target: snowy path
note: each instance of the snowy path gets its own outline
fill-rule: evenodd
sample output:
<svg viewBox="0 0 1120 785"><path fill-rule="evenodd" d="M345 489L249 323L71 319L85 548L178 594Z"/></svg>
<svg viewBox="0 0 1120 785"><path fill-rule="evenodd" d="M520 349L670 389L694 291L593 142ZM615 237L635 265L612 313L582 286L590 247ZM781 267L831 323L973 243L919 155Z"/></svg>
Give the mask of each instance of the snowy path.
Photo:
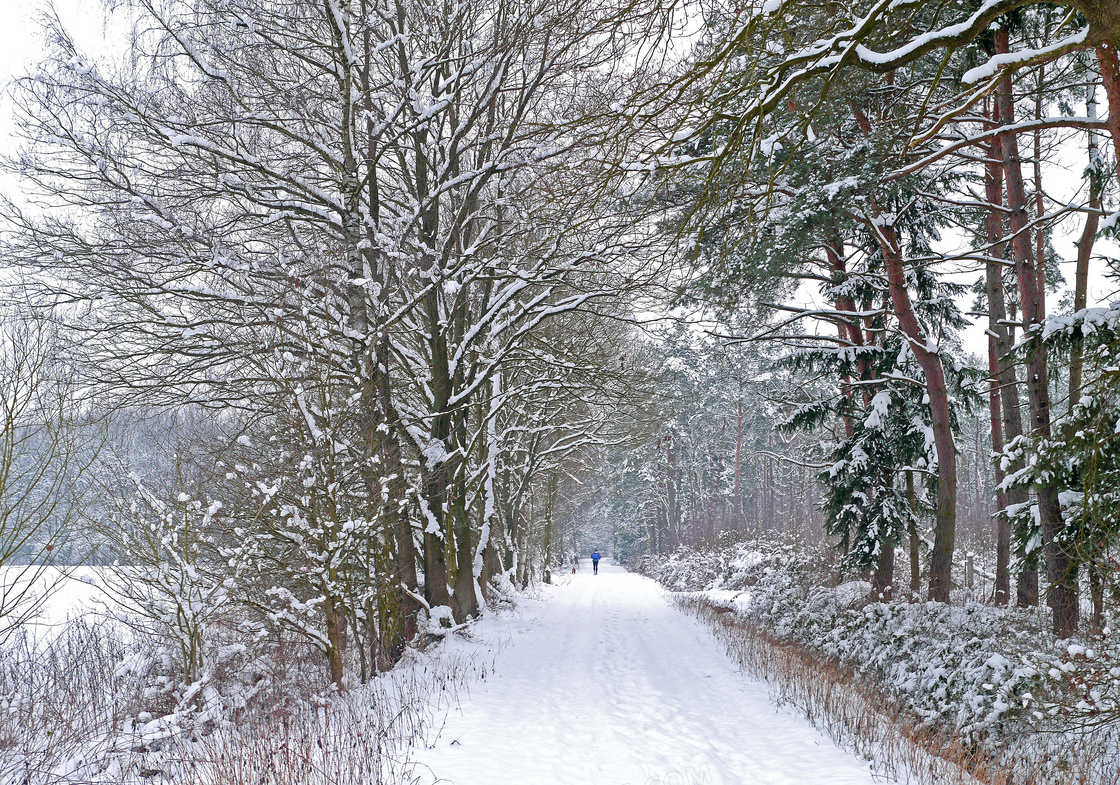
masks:
<svg viewBox="0 0 1120 785"><path fill-rule="evenodd" d="M510 644L496 656L495 674L471 688L459 711L452 714L434 747L418 754L426 773L421 782L461 785L747 785L761 784L836 785L879 782L867 764L837 748L801 718L769 702L765 685L742 675L700 623L676 610L654 582L604 564L596 577L587 562L568 584L550 589L543 602L526 601L512 624Z"/></svg>

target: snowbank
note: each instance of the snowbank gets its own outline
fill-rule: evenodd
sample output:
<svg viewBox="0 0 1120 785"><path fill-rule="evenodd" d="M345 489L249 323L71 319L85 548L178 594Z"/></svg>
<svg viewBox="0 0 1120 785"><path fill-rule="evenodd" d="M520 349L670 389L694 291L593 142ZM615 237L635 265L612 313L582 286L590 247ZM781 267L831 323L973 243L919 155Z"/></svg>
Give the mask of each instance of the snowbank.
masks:
<svg viewBox="0 0 1120 785"><path fill-rule="evenodd" d="M82 566L78 567L46 567L37 572L21 607L25 605L36 609L28 624L30 631L38 635L61 628L68 619L85 617L103 612L108 606L109 598L105 591L105 572L112 567ZM0 567L0 590L22 591L25 580L23 567Z"/></svg>
<svg viewBox="0 0 1120 785"><path fill-rule="evenodd" d="M828 566L836 561L821 553L795 555L789 546L779 547L777 553L742 544L707 553L677 552L669 557L645 562L646 571L671 590L702 593L713 604L729 610L778 641L798 644L852 669L886 688L895 700L930 729L949 731L969 744L998 744L1001 739L1044 731L1058 736L1074 728L1120 721L1120 649L1112 638L1084 641L1056 641L1047 631L1044 616L1036 611L994 607L973 602L953 606L940 603L871 602L871 585L860 580L829 587L837 573Z"/></svg>

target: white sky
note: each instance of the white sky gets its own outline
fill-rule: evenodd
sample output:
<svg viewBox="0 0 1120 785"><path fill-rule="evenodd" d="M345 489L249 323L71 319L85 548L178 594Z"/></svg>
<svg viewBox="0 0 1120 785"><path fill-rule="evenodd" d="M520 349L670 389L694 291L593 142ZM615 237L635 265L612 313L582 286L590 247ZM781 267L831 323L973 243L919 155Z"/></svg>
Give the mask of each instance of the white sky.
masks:
<svg viewBox="0 0 1120 785"><path fill-rule="evenodd" d="M81 45L95 51L104 46L106 14L102 0L36 0L0 0L0 19L4 20L0 28L0 76L6 84L12 78L27 72L43 56L43 38L39 21L53 6L66 27ZM8 114L6 110L2 119L5 137L10 129Z"/></svg>
<svg viewBox="0 0 1120 785"><path fill-rule="evenodd" d="M0 0L0 77L0 151L7 153L12 151L12 109L9 93L10 81L30 72L44 56L44 38L41 28L42 17L53 8L77 42L86 50L95 53L103 51L106 45L106 14L102 0ZM0 175L0 188L9 194L18 188L18 183Z"/></svg>
<svg viewBox="0 0 1120 785"><path fill-rule="evenodd" d="M11 152L11 105L6 88L11 79L29 72L43 56L43 39L40 23L41 16L52 8L82 48L94 55L109 49L107 15L103 0L0 0L0 82L6 87L0 99L0 151ZM1083 136L1079 138L1064 172L1047 173L1046 187L1054 190L1060 181L1066 193L1053 193L1058 198L1069 198L1078 186L1084 165ZM1055 237L1055 245L1063 258L1074 259L1073 241L1079 231L1083 219L1077 217L1064 222L1064 236ZM965 332L965 345L968 350L985 358L984 324L977 324ZM1092 280L1089 295L1090 305L1101 304L1109 299L1109 293L1103 280L1096 276ZM1097 243L1097 253L1106 253L1114 258L1119 255L1115 243ZM0 178L0 188L18 198L16 181ZM1061 294L1048 296L1048 311L1054 313ZM1073 275L1072 263L1063 264L1063 274L1071 283ZM801 294L808 301L815 299L815 291ZM974 280L979 273L965 276L958 280ZM1029 165L1024 174L1032 176ZM1103 103L1103 94L1097 97Z"/></svg>

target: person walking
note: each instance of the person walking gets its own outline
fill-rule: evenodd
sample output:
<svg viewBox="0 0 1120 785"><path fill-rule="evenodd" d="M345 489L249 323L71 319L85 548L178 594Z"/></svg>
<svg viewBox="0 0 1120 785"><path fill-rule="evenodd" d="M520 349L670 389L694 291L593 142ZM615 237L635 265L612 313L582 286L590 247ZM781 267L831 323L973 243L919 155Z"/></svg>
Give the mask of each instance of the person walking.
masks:
<svg viewBox="0 0 1120 785"><path fill-rule="evenodd" d="M597 575L598 571L598 567L599 561L601 557L597 550L592 553L591 557L593 564L593 574Z"/></svg>

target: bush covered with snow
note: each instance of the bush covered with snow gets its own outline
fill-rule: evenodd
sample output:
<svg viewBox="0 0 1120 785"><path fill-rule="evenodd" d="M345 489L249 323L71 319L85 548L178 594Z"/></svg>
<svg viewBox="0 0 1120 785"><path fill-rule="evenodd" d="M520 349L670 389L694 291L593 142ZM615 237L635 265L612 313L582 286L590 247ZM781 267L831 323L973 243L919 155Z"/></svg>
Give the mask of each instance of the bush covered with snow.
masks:
<svg viewBox="0 0 1120 785"><path fill-rule="evenodd" d="M667 555L646 555L629 565L632 570L651 578L673 591L742 590L755 585L759 580L796 560L805 550L794 543L776 539L759 539L727 544L720 548L698 551L683 547ZM815 554L820 558L814 561L819 567L817 578L827 580L827 572L835 566L836 561L829 552Z"/></svg>
<svg viewBox="0 0 1120 785"><path fill-rule="evenodd" d="M738 544L716 553L690 555L681 551L647 567L647 572L673 591L702 591L713 603L722 604L775 640L804 646L879 683L926 728L949 731L969 744L994 743L1010 734L1020 735L1040 731L1063 731L1075 726L1120 720L1120 656L1111 638L1099 639L1091 643L1053 640L1040 613L978 604L948 605L939 603L871 602L871 585L861 580L826 586L837 572L822 566L822 554L794 555L788 546L769 552ZM727 588L745 590L729 603Z"/></svg>
<svg viewBox="0 0 1120 785"><path fill-rule="evenodd" d="M490 667L470 646L424 652L409 648L399 666L338 695L324 674L316 652L297 636L260 638L247 644L222 643L223 638L235 639L237 630L217 631L208 669L193 684L182 684L178 653L160 636L145 636L137 625L126 627L112 621L72 619L41 640L27 634L13 636L0 650L0 785L63 785L67 783L173 783L299 782L308 785L412 782L409 746L439 728L442 715L456 702L459 690Z"/></svg>
<svg viewBox="0 0 1120 785"><path fill-rule="evenodd" d="M947 727L969 740L978 740L1038 701L1047 690L1037 648L1041 632L1031 628L1029 617L975 604L957 607L936 603L867 602L871 586L861 582L804 590L785 572L759 586L744 614L780 639L806 645L863 673L883 680L898 699L927 725Z"/></svg>

